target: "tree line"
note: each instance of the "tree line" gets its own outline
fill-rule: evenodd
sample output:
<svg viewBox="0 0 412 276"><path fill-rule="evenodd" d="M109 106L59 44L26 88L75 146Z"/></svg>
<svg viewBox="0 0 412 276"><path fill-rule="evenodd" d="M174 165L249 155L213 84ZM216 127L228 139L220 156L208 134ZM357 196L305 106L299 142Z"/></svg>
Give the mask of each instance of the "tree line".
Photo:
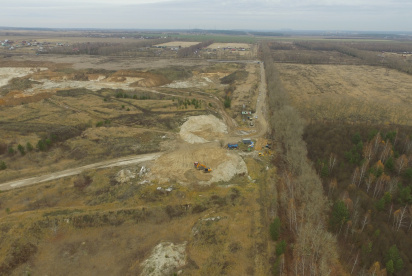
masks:
<svg viewBox="0 0 412 276"><path fill-rule="evenodd" d="M180 58L196 57L199 51L206 47L210 45L215 41L212 40L208 40L192 46L179 49L177 53L177 57Z"/></svg>
<svg viewBox="0 0 412 276"><path fill-rule="evenodd" d="M149 47L153 45L158 44L165 43L171 41L170 37L165 39L147 39L135 42L125 43L94 42L78 43L66 46L61 46L49 47L46 53L54 54L77 55L81 54L92 55L101 55L105 56L116 55L121 55L130 52L137 51L143 47Z"/></svg>
<svg viewBox="0 0 412 276"><path fill-rule="evenodd" d="M306 145L302 138L304 127L304 121L300 116L298 112L290 103L289 95L282 85L280 80L279 73L273 61L268 44L262 44L262 54L265 66L268 92L272 137L277 143L277 154L281 159L275 161L278 168L279 179L277 184L278 188L278 214L286 229L288 243L293 245L290 250L290 255L286 260L286 265L281 267L280 273L289 273L299 275L309 274L328 275L338 275L343 271L338 259L336 238L327 231L327 215L329 209L327 199L323 194L322 182L308 160ZM286 248L286 258L288 253Z"/></svg>

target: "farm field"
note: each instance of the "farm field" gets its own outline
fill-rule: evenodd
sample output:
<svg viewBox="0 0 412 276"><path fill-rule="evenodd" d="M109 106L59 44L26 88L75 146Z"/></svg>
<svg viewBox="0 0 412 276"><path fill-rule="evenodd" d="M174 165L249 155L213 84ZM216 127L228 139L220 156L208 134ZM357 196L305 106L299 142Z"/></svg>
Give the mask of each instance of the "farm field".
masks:
<svg viewBox="0 0 412 276"><path fill-rule="evenodd" d="M287 90L291 91L291 97L294 103L307 117L314 121L340 121L372 123L412 125L412 115L410 111L412 104L412 76L393 70L371 66L339 65L278 64L281 74L281 78Z"/></svg>

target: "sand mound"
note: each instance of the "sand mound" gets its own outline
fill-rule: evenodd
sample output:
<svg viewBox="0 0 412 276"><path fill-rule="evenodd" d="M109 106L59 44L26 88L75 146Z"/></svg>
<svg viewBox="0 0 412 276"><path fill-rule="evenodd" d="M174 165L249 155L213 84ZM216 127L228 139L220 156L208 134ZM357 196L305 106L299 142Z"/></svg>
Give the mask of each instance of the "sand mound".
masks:
<svg viewBox="0 0 412 276"><path fill-rule="evenodd" d="M186 242L182 244L175 244L168 242L162 242L155 247L152 252L149 258L142 263L143 268L142 275L149 275L153 276L170 275L178 268L184 266L186 263Z"/></svg>
<svg viewBox="0 0 412 276"><path fill-rule="evenodd" d="M30 74L35 72L38 70L45 70L45 68L23 68L5 67L1 67L0 70L0 87L8 84L9 81L14 78L23 77Z"/></svg>
<svg viewBox="0 0 412 276"><path fill-rule="evenodd" d="M181 127L180 134L181 138L187 142L192 144L197 143L205 143L209 141L215 141L224 136L227 132L227 128L223 121L219 119L212 115L203 115L199 116L194 116L189 118Z"/></svg>
<svg viewBox="0 0 412 276"><path fill-rule="evenodd" d="M151 167L151 171L149 178L157 180L162 183L171 182L177 182L183 184L210 184L214 182L224 181L228 181L236 175L240 174L247 173L247 168L245 163L241 157L235 153L222 148L216 143L207 143L209 144L197 145L183 144L180 149L163 155L157 159ZM193 163L197 161L212 169L212 172L208 173L195 169Z"/></svg>

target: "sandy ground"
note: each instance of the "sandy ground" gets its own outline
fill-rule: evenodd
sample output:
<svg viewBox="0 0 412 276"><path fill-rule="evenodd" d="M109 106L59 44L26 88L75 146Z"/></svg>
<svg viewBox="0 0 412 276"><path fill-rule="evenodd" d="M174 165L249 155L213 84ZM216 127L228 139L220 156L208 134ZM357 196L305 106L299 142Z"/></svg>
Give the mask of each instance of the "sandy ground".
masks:
<svg viewBox="0 0 412 276"><path fill-rule="evenodd" d="M224 86L220 84L220 79L224 77L229 74L218 72L220 73L203 73L197 74L190 78L183 81L175 81L169 84L163 86L161 87L174 88L204 88L209 86L210 87L217 87Z"/></svg>
<svg viewBox="0 0 412 276"><path fill-rule="evenodd" d="M173 271L177 268L184 266L186 263L186 243L180 244L175 244L168 242L163 242L154 247L149 258L145 260L142 264L143 270L141 275L146 276L155 276L172 275Z"/></svg>
<svg viewBox="0 0 412 276"><path fill-rule="evenodd" d="M89 76L91 79L84 81L71 80L63 78L53 78L47 74L43 77L35 74L30 79L39 83L37 84L33 84L32 87L23 91L14 93L12 97L16 98L27 97L46 92L53 92L65 89L70 89L85 88L94 91L106 88L112 89L135 90L137 86L144 87L152 85L155 81L149 77L148 78L136 77L124 77L121 82L118 79L104 76L104 75ZM6 85L12 78L29 76L36 72L48 70L45 68L13 68L5 67L0 69L0 87ZM129 86L133 83L133 87ZM134 84L139 83L139 86Z"/></svg>
<svg viewBox="0 0 412 276"><path fill-rule="evenodd" d="M46 70L46 68L26 68L6 67L0 67L0 87L8 84L9 81L14 78L23 77L27 75L31 74L37 71L38 70Z"/></svg>
<svg viewBox="0 0 412 276"><path fill-rule="evenodd" d="M225 143L237 141L242 138L256 138L267 133L267 123L265 119L266 111L266 88L264 80L263 64L261 64L261 80L257 104L258 124L254 134L247 133L235 134L236 125L230 117L222 110L225 122L211 115L205 116L189 117L187 121L181 126L180 137L169 152L129 157L94 164L46 175L5 183L0 186L0 190L6 190L18 187L34 184L80 173L85 170L133 164L153 160L149 165L151 170L146 176L147 180L155 181L161 183L203 184L207 185L215 182L228 181L237 175L247 174L247 166L237 151L229 151L224 147ZM75 81L62 81L58 83L64 86L69 85L90 85L89 89L99 89L108 82L102 77L97 76L94 81L83 82ZM195 161L213 169L209 174L200 170L196 170L193 165ZM217 76L211 75L198 75L207 82ZM117 85L122 86L132 80L127 80ZM46 82L40 85L56 85L51 82ZM222 104L217 99L215 105Z"/></svg>
<svg viewBox="0 0 412 276"><path fill-rule="evenodd" d="M65 64L71 64L73 69L86 69L90 68L111 70L132 69L140 69L145 70L162 68L167 67L183 66L188 67L200 65L207 65L209 61L205 60L175 59L166 59L150 57L146 58L120 57L106 57L96 56L78 55L74 56L70 55L67 56L63 55L40 55L38 56L34 55L32 56L14 57L9 61L13 62L18 61L27 63L34 62L52 62L58 64L62 63Z"/></svg>
<svg viewBox="0 0 412 276"><path fill-rule="evenodd" d="M181 126L180 133L181 138L185 141L192 144L199 143L205 143L211 141L218 141L218 139L223 137L228 132L225 124L219 119L212 115L203 115L199 116L195 116L191 117Z"/></svg>
<svg viewBox="0 0 412 276"><path fill-rule="evenodd" d="M174 42L169 42L155 45L153 46L158 46L175 47L180 47L184 48L199 44L201 42L190 42L176 41L172 41Z"/></svg>
<svg viewBox="0 0 412 276"><path fill-rule="evenodd" d="M242 43L213 43L206 48L210 49L227 48L241 48L250 49L251 47L251 45L250 44Z"/></svg>
<svg viewBox="0 0 412 276"><path fill-rule="evenodd" d="M227 137L227 127L222 121L211 115L206 116L198 116L190 117L181 127L180 135L184 142L180 143L177 149L161 156L152 164L149 176L150 180L157 180L162 183L173 182L175 181L182 184L209 184L221 181L228 181L235 176L239 174L247 174L247 169L246 164L240 156L236 152L230 151L223 147L222 143L215 141ZM209 173L194 168L194 162L198 162L213 170Z"/></svg>
<svg viewBox="0 0 412 276"><path fill-rule="evenodd" d="M141 163L156 159L162 154L160 153L152 153L150 154L141 155L135 156L137 155L132 156L124 157L112 160L104 161L76 168L66 170L54 173L26 179L12 181L0 184L0 190L9 190L15 188L22 187L35 184L53 180L82 173L83 171L95 169L111 167L122 166Z"/></svg>

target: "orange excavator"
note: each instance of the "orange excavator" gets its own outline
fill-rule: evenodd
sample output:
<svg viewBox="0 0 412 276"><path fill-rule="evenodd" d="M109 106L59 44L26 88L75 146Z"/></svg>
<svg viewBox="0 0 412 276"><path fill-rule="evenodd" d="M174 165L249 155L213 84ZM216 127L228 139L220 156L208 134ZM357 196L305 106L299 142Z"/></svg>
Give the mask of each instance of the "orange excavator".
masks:
<svg viewBox="0 0 412 276"><path fill-rule="evenodd" d="M199 170L203 170L205 172L211 172L212 170L211 168L207 167L204 165L198 162L194 162L194 167Z"/></svg>

